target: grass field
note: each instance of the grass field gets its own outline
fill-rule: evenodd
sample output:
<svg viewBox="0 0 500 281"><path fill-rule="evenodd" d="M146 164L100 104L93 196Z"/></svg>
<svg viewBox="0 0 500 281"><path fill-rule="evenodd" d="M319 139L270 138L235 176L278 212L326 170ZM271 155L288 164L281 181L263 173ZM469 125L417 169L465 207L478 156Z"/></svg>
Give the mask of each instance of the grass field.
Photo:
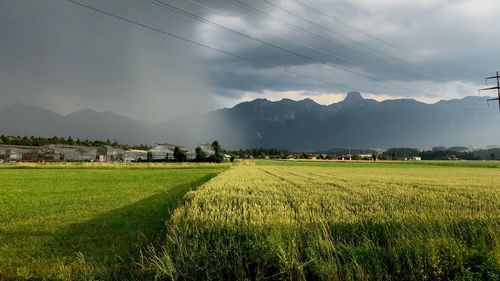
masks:
<svg viewBox="0 0 500 281"><path fill-rule="evenodd" d="M187 191L204 183L221 171L222 166L208 165L113 165L53 164L43 165L37 164L0 165L0 279L15 279L44 278L80 280L92 277L99 279L115 279L132 278L141 247L155 241L158 236L164 236L165 224L171 212Z"/></svg>
<svg viewBox="0 0 500 281"><path fill-rule="evenodd" d="M158 277L170 279L207 280L211 279L240 280L487 280L500 280L500 170L493 162L405 163L348 163L259 161L242 163L221 174L197 190L188 193L186 203L177 209L169 220L169 229L163 251L151 260Z"/></svg>

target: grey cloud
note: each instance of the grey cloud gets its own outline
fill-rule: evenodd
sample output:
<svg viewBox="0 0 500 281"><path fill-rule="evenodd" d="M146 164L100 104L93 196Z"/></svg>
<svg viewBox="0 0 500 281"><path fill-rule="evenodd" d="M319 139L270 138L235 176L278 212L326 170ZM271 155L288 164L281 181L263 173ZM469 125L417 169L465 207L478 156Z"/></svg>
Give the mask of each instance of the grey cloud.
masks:
<svg viewBox="0 0 500 281"><path fill-rule="evenodd" d="M365 74L364 76L348 75L345 80L339 79L337 71L335 81L364 88L383 94L402 96L420 96L425 90L436 91L448 82L459 81L470 84L481 83L483 75L488 75L494 71L494 62L499 59L494 49L496 37L491 37L485 40L481 18L483 11L475 17L466 17L466 12L460 4L468 1L423 1L419 4L412 1L386 1L382 3L365 1L306 1L312 5L344 22L357 26L364 24L374 24L371 28L364 28L374 35L402 47L419 56L427 58L423 60L392 48L385 46L370 38L347 29L298 6L294 1L277 1L278 5L294 11L301 15L371 47L376 47L389 55L383 56L360 46L356 42L335 38L348 48L334 48L327 42L302 35L283 27L279 32L269 33L270 26L266 29L261 28L267 20L259 16L241 12L241 16L251 34L292 50L312 56L322 61L349 68ZM256 44L249 44L243 38L232 46L232 51L279 67L309 66L310 62L285 54L277 55L267 46ZM248 75L253 78L257 77L261 78L249 87L250 83L240 82L241 90L259 90L283 88L282 81L272 76L260 75ZM258 7L287 21L333 39L331 34L308 24L265 5ZM340 59L335 59L324 54L300 48L291 43L286 45L277 35L294 40L298 43L314 47L356 61L358 64L353 64ZM218 81L221 87L237 88L238 82L226 83L231 80L242 81L241 72L228 70L224 79ZM421 84L426 86L415 93L402 89L380 86L387 83L397 84L403 87L410 87ZM493 1L483 1L475 6L499 6ZM294 90L297 83L287 83L288 90ZM220 57L213 60L212 63L223 62L228 59ZM243 1L250 6L263 1ZM224 38L224 32L217 31L217 38ZM388 56L394 56L409 63L405 64ZM331 91L332 87L325 84L324 91ZM498 23L498 20L489 19L489 23ZM447 93L443 98L448 97L454 93ZM361 55L371 53L370 57ZM318 75L317 70L312 76ZM487 34L492 35L492 29Z"/></svg>
<svg viewBox="0 0 500 281"><path fill-rule="evenodd" d="M492 73L500 59L496 49L500 42L498 17L490 17L491 12L500 8L500 4L493 0L471 1L450 1L438 0L410 1L392 0L382 1L360 0L301 0L343 22L357 27L427 59L423 60L390 47L309 10L291 0L271 1L340 34L389 54L385 56L321 29L268 5L261 0L239 0L283 20L339 42L343 47L291 29L254 14L238 5L232 0L194 0L214 10L210 11L185 0L163 1L212 20L226 26L327 63L362 73L362 77L297 57L162 9L142 0L117 1L79 0L83 2L238 55L262 62L273 67L265 67L188 44L133 25L123 23L81 8L62 0L5 0L0 2L0 109L15 102L39 105L64 113L85 108L114 111L137 119L162 121L195 112L212 110L218 106L214 101L214 95L238 101L245 92L263 93L267 91L344 92L350 89L382 95L411 97L446 98L475 94L473 89L483 82L482 78ZM274 67L278 67L320 79L347 85L347 89L279 72ZM410 63L406 65L388 56L393 56ZM388 86L388 84L399 84L401 88ZM312 50L299 45L304 45L321 51ZM410 91L402 88L411 88L419 91Z"/></svg>
<svg viewBox="0 0 500 281"><path fill-rule="evenodd" d="M60 0L41 1L27 0L8 0L0 2L0 37L4 39L0 47L0 102L3 107L15 102L39 105L63 113L85 108L109 110L139 119L162 121L198 111L204 111L215 108L210 95L210 83L198 66L200 60L197 49L154 32L107 17ZM162 29L189 34L192 28L192 23L180 17L168 14L143 1L84 1L86 3Z"/></svg>

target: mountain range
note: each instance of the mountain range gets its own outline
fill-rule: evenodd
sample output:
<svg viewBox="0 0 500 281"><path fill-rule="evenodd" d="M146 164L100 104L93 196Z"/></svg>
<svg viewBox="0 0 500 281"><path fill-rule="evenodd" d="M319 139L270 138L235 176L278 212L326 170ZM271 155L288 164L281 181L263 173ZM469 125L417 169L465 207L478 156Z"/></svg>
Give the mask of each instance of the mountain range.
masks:
<svg viewBox="0 0 500 281"><path fill-rule="evenodd" d="M16 104L0 111L0 134L17 135L56 136L68 136L93 139L115 139L122 143L137 144L172 143L192 146L218 139L226 148L276 147L294 150L323 150L342 147L365 148L412 147L423 148L427 147L460 145L467 146L482 146L500 144L500 112L496 106L486 107L486 97L466 97L462 99L445 100L432 104L427 104L411 99L386 100L381 102L363 98L359 92L350 92L343 101L329 105L321 105L310 99L295 101L288 99L273 102L265 99L259 99L241 103L231 108L221 109L202 114L193 115L158 124L137 121L111 112L98 112L91 110L83 110L67 115L61 115L39 107Z"/></svg>

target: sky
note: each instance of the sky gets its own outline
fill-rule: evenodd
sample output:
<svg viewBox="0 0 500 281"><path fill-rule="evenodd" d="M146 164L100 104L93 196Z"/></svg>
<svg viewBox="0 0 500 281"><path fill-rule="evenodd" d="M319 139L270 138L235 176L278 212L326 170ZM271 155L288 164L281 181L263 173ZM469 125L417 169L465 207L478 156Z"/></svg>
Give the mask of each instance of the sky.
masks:
<svg viewBox="0 0 500 281"><path fill-rule="evenodd" d="M477 89L484 86L484 77L493 75L500 61L499 45L500 18L495 14L500 8L500 1L492 0L376 0L157 0L162 3L144 0L74 0L81 3L155 29L155 31L99 13L63 0L1 0L0 9L0 110L14 103L36 105L63 114L89 108L100 111L110 111L139 120L160 122L191 114L235 105L240 102L260 98L273 100L310 98L321 104L330 104L342 100L347 92L353 90L361 92L364 97L380 100L396 98L411 98L430 103L443 99L459 98L477 94ZM169 35L173 35L192 41L187 42Z"/></svg>

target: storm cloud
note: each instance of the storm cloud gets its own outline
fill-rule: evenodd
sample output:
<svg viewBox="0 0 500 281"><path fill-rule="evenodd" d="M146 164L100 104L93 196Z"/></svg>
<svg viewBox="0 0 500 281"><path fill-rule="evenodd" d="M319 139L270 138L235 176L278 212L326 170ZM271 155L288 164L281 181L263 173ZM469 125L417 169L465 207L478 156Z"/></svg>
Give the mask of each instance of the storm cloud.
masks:
<svg viewBox="0 0 500 281"><path fill-rule="evenodd" d="M406 97L429 101L474 95L486 76L492 75L500 61L498 52L500 21L495 14L500 7L500 2L492 0L466 1L427 0L423 1L389 0L378 1L360 0L325 1L321 0L280 1L248 0L160 0L163 2L235 31L251 36L253 40L173 12L143 0L110 1L78 0L86 4L257 62L253 63L174 39L155 32L96 13L62 0L5 0L0 3L0 108L16 102L42 106L63 113L88 108L119 113L141 120L163 121L180 116L235 104L248 98L267 97L273 99L285 98L318 97L322 103L328 103L328 94L334 103L339 95L351 90L357 90L376 98Z"/></svg>

